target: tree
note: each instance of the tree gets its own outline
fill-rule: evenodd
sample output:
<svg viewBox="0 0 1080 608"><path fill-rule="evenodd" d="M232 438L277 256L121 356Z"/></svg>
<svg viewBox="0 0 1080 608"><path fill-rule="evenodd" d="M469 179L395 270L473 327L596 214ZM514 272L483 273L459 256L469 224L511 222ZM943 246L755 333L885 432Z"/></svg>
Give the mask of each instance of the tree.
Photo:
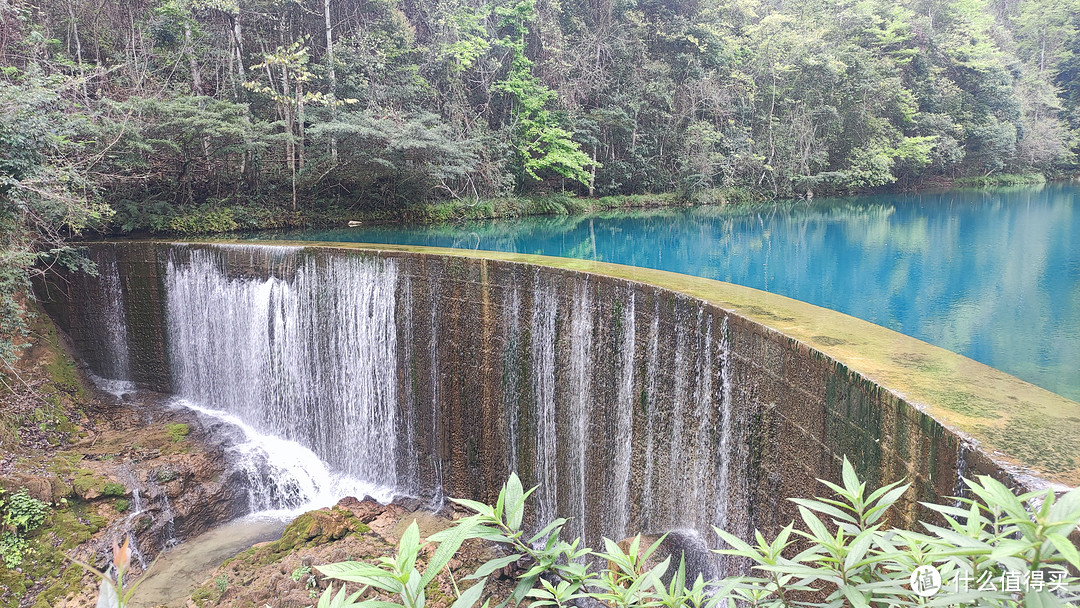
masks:
<svg viewBox="0 0 1080 608"><path fill-rule="evenodd" d="M495 14L500 18L499 27L507 33L497 41L508 53L508 67L506 77L494 84L494 89L509 96L513 104L513 140L524 174L536 180L541 180L539 173L550 171L585 185L590 182L590 173L585 169L597 163L583 152L579 143L573 141L571 133L560 126L558 120L548 107L557 99L557 94L542 83L532 72L534 64L525 54L527 25L535 16L535 0L519 0L510 7L495 7Z"/></svg>
<svg viewBox="0 0 1080 608"><path fill-rule="evenodd" d="M264 70L265 81L248 81L244 86L254 92L264 94L274 101L282 121L285 135L284 140L285 160L291 179L292 210L296 210L298 205L297 174L303 170L305 161L304 147L305 143L305 108L309 105L332 105L340 102L322 92L305 90L305 85L313 79L314 75L307 67L311 57L304 38L286 47L278 47L274 52L265 54L262 63L252 66L252 70Z"/></svg>
<svg viewBox="0 0 1080 608"><path fill-rule="evenodd" d="M80 81L63 78L47 78L8 67L0 81L0 365L9 365L15 356L15 340L25 331L24 298L30 298L29 280L33 275L45 273L54 265L92 270L92 265L68 245L68 237L84 229L89 223L106 219L112 211L107 205L96 200L93 189L78 165L81 148L72 138L76 132L76 122L61 98L63 93L80 85Z"/></svg>

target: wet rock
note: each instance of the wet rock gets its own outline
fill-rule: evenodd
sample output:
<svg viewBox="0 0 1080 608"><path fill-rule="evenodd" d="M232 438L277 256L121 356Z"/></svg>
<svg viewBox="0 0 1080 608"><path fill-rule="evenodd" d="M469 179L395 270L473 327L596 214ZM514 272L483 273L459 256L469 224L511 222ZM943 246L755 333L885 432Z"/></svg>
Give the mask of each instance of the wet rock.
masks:
<svg viewBox="0 0 1080 608"><path fill-rule="evenodd" d="M340 501L336 507L305 513L292 522L278 541L262 544L245 551L213 573L192 596L191 608L235 608L271 605L277 607L295 606L299 608L315 605L321 592L330 586L340 590L343 583L323 576L319 571L320 565L345 561L361 561L372 563L379 558L394 555L402 531L414 520L420 521L421 535L426 536L424 530L444 529L454 523L451 518L422 511L408 511L399 504L380 505L375 500L350 498ZM490 545L476 539L466 542L450 566L459 581L488 559L497 556ZM449 608L455 598L453 582L443 571L428 589L428 608ZM226 576L231 581L247 580L242 595L218 597L214 581ZM506 598L517 582L491 577L487 588L499 598ZM430 543L420 552L417 567L422 572L435 547ZM363 599L390 601L397 599L381 595L378 590L369 589ZM357 584L348 583L344 586L350 594L361 589Z"/></svg>

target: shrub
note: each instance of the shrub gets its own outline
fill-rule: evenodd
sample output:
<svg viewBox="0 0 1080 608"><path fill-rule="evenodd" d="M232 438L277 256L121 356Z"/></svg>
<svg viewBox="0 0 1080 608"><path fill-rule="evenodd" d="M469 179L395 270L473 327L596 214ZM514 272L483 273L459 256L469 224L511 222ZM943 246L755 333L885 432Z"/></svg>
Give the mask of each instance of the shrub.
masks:
<svg viewBox="0 0 1080 608"><path fill-rule="evenodd" d="M672 564L669 558L651 567L648 560L663 539L644 549L636 538L626 550L607 538L603 552L583 547L579 539L568 542L559 537L566 520L557 519L532 536L521 529L528 495L513 474L502 490L495 506L464 500L454 501L477 512L427 540L438 543L421 575L415 564L421 545L415 521L401 538L396 558L383 559L377 564L348 562L315 567L327 577L368 585L389 595L406 608L424 608L424 590L468 538L483 538L504 545L509 555L488 561L460 582L477 581L459 594L452 608L472 608L480 602L488 575L520 561L526 567L511 598L499 606L526 602L536 608L594 600L613 608L644 606L671 608L834 606L852 607L974 604L984 606L1061 606L1077 597L1080 586L1067 568L1080 568L1080 556L1068 538L1080 522L1080 489L1058 498L1050 490L1016 495L991 477L966 482L971 497L944 504L926 504L945 525L923 524L924 532L885 528L885 514L909 487L897 483L869 492L845 459L841 485L822 482L836 493L834 498L796 499L802 525L790 524L770 540L758 531L750 543L718 529L717 534L732 548L716 551L745 560L752 566L750 573L714 581L688 580L684 563ZM320 608L373 607L330 586L321 597ZM917 571L939 573L943 585L937 597L930 597ZM1028 573L1027 582L1007 586L1019 573ZM589 556L609 566L592 572ZM996 582L995 589L988 589L984 581Z"/></svg>
<svg viewBox="0 0 1080 608"><path fill-rule="evenodd" d="M48 506L43 502L33 498L24 489L5 498L5 492L0 488L0 554L6 567L15 568L21 565L24 555L30 546L24 535L39 527L43 523L48 512Z"/></svg>

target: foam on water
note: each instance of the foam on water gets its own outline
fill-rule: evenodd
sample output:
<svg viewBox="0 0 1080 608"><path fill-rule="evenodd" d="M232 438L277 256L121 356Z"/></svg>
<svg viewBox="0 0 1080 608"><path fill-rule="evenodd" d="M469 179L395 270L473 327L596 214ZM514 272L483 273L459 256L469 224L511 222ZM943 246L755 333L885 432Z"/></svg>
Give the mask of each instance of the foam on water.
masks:
<svg viewBox="0 0 1080 608"><path fill-rule="evenodd" d="M393 488L364 482L330 470L322 459L309 449L298 443L261 432L235 415L223 411L206 408L185 399L177 398L172 401L173 406L186 408L210 419L228 425L238 431L241 439L227 449L236 459L237 467L246 474L249 487L250 511L268 517L290 519L304 512L334 505L344 496L364 497L369 496L383 503L389 502L395 494Z"/></svg>

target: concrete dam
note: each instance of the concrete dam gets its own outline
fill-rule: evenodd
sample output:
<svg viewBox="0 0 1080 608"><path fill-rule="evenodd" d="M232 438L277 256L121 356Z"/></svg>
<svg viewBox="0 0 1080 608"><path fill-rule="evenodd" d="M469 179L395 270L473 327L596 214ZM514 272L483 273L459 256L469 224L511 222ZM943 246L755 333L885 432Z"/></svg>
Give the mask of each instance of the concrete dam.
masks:
<svg viewBox="0 0 1080 608"><path fill-rule="evenodd" d="M755 529L775 531L798 515L789 498L825 494L816 478L837 479L844 455L872 486L905 478L913 484L894 517L897 524L911 524L922 515L918 501L955 495L962 475L990 474L1017 484L1035 462L989 455L956 426L950 410L925 406L941 389L987 404L996 399L1076 404L982 365L957 377L911 373L937 361L970 360L850 317L756 290L683 275L578 260L391 246L136 242L88 244L99 275L74 274L39 287L39 294L94 376L170 394L181 404L227 419L276 444L262 443L236 453L238 465L249 468L251 510L303 505L320 495L336 500L348 493L419 496L437 506L447 495L492 501L510 472L518 472L526 486L538 485L530 509L533 524L567 516L569 531L596 547L601 539L678 530L693 532L715 547L714 525L745 537ZM1065 469L1057 481L1069 482L1077 471Z"/></svg>

